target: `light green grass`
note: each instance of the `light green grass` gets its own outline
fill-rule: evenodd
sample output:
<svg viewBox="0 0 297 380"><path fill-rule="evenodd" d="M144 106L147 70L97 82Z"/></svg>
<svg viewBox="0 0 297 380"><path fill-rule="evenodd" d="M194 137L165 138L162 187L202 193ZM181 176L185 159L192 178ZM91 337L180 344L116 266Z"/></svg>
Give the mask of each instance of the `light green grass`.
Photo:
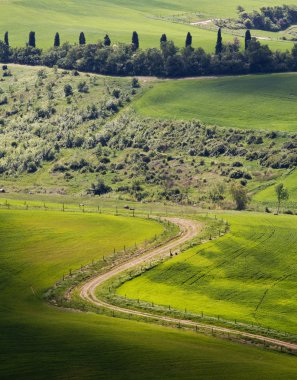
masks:
<svg viewBox="0 0 297 380"><path fill-rule="evenodd" d="M195 12L202 13L201 18L235 16L238 3L234 0L227 2L201 0L180 2L176 0L172 1L167 0L163 1L133 0L127 1L113 0L109 1L103 0L72 1L44 0L28 0L14 1L0 0L1 14L0 19L1 23L0 34L8 30L10 34L11 45L24 46L27 41L30 30L35 30L37 39L37 46L46 47L52 46L55 32L60 32L61 41L77 42L79 33L84 30L88 42L94 42L102 38L108 32L113 42L131 42L132 30L137 30L140 37L140 43L142 47L154 47L159 45L161 34L166 33L169 39L173 39L179 46L183 46L186 33L190 30L193 36L194 46L200 46L209 51L213 51L216 37L215 32L184 25L159 20L159 16L168 16L188 12ZM250 10L268 4L261 1L254 1L252 5L246 0L242 3ZM271 42L273 48L289 49L293 44L278 42ZM270 5L283 4L279 0L268 1ZM225 40L234 39L231 35L226 35Z"/></svg>
<svg viewBox="0 0 297 380"><path fill-rule="evenodd" d="M283 202L283 207L287 209L291 207L296 208L297 202L297 173L296 169L284 175L277 180L274 184L255 194L254 199L255 201L272 206L276 208L277 202L275 190L276 183L283 183L287 188L289 192L289 197L288 201Z"/></svg>
<svg viewBox="0 0 297 380"><path fill-rule="evenodd" d="M297 364L294 358L289 357L198 335L141 323L82 313L67 312L47 306L41 298L43 291L61 277L62 273L105 254L115 245L119 248L125 243L129 245L135 240L140 241L162 231L156 222L99 215L64 214L60 212L12 211L0 211L0 301L1 354L0 375L1 379L52 379L156 379L250 379L262 379L265 375L272 379L295 379L297 371Z"/></svg>
<svg viewBox="0 0 297 380"><path fill-rule="evenodd" d="M164 81L155 85L141 98L135 103L136 110L142 115L165 119L199 119L206 123L221 126L249 129L278 130L297 131L296 115L297 85L297 74L273 74L271 75L253 75L238 77L229 77L214 79L203 79Z"/></svg>
<svg viewBox="0 0 297 380"><path fill-rule="evenodd" d="M219 315L225 319L232 320L236 319L246 323L254 323L290 333L297 333L297 298L295 288L297 278L296 271L296 259L297 225L295 216L280 216L243 213L225 216L231 225L231 232L220 239L189 250L184 253L120 287L118 292L122 295L126 294L128 298L135 298L162 305L169 305L173 308L198 313L202 311L207 315L215 316Z"/></svg>

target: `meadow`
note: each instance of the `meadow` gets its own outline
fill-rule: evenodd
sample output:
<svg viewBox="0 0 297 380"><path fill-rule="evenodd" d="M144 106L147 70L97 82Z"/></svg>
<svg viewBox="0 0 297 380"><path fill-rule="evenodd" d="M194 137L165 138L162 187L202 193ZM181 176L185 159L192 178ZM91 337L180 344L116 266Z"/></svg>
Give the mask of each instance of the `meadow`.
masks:
<svg viewBox="0 0 297 380"><path fill-rule="evenodd" d="M197 19L204 19L212 17L235 17L238 2L234 0L221 2L217 0L211 3L205 0L186 1L182 2L165 0L161 2L157 1L152 2L147 0L138 1L134 0L127 2L116 0L109 1L103 0L96 1L88 0L83 2L76 0L70 1L46 0L40 1L36 0L30 1L26 0L14 1L0 0L1 18L1 30L3 34L7 29L10 33L10 42L12 46L24 46L27 41L28 33L33 29L36 33L38 47L47 48L53 45L54 33L60 32L62 42L78 42L78 36L81 31L85 32L88 42L95 42L103 38L107 32L110 36L113 42L130 42L133 29L140 34L141 47L159 47L160 36L164 33L179 46L184 46L186 32L191 31L193 38L194 47L202 47L210 52L214 50L216 35L214 31L205 30L192 26L173 23L161 17L165 17L187 13L194 14ZM292 48L292 43L281 41L267 41L272 48L284 50ZM258 0L251 3L246 0L240 3L249 10L260 7L264 3ZM282 4L280 0L271 0L265 5L273 5ZM233 36L226 33L225 40L232 40Z"/></svg>
<svg viewBox="0 0 297 380"><path fill-rule="evenodd" d="M295 289L296 277L296 256L297 228L295 221L296 216L280 216L247 213L243 214L221 215L231 224L231 231L221 238L191 249L124 284L118 290L118 294L127 296L127 298L139 299L159 305L169 306L179 310L199 314L222 318L231 321L235 320L250 324L254 324L293 334L297 333L296 325L297 301Z"/></svg>
<svg viewBox="0 0 297 380"><path fill-rule="evenodd" d="M270 207L276 203L275 187L277 183L283 183L289 192L289 199L283 203L283 207L286 209L296 208L297 202L297 170L290 170L278 179L274 184L256 192L254 196L255 201L266 205Z"/></svg>
<svg viewBox="0 0 297 380"><path fill-rule="evenodd" d="M149 90L134 104L135 108L141 115L164 119L172 119L185 120L198 119L207 124L226 127L261 130L290 131L296 131L297 127L295 111L295 105L297 97L297 74L252 75L237 77L208 78L170 81L163 81L155 85Z"/></svg>
<svg viewBox="0 0 297 380"><path fill-rule="evenodd" d="M1 354L0 375L1 379L107 379L159 379L199 378L220 379L247 379L251 377L258 379L268 376L272 379L278 379L284 376L289 379L295 379L297 371L297 364L295 358L198 335L153 325L90 314L79 313L56 309L47 305L43 299L43 292L68 271L110 252L115 247L120 250L125 242L128 246L162 232L162 228L158 223L145 220L102 215L66 213L59 212L0 210L0 217L0 270L1 302L0 315L1 337L0 348Z"/></svg>

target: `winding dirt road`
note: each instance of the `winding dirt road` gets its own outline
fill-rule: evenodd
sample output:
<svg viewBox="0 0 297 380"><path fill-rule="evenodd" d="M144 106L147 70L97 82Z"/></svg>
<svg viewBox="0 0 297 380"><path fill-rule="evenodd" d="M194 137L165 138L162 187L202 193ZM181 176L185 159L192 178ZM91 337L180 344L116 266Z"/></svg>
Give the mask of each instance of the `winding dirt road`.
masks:
<svg viewBox="0 0 297 380"><path fill-rule="evenodd" d="M181 231L178 237L159 247L155 248L140 256L113 268L109 271L91 279L81 287L80 292L81 298L97 306L105 308L110 310L116 312L143 317L148 319L162 321L174 325L184 326L193 328L197 330L214 332L235 337L242 340L256 341L260 343L297 352L297 344L284 341L273 338L224 327L217 326L196 322L190 320L177 318L150 313L118 306L111 304L99 299L96 295L96 288L100 285L123 272L132 268L138 265L147 263L154 259L169 256L171 252L177 251L180 245L194 238L202 228L202 225L196 221L177 218L168 218L169 221L178 225Z"/></svg>

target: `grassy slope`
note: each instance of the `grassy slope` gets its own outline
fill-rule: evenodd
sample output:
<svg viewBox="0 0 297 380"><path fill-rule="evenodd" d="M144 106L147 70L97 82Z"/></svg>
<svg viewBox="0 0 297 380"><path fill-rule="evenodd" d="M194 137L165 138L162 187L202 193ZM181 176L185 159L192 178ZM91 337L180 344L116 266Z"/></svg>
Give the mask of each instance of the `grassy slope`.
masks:
<svg viewBox="0 0 297 380"><path fill-rule="evenodd" d="M136 234L139 241L161 231L158 224L146 221L117 218L108 216L68 214L53 212L0 211L1 306L0 310L1 340L0 346L1 356L0 375L2 379L111 379L182 379L246 379L281 378L294 379L297 372L297 365L294 358L189 333L134 322L78 313L71 313L51 308L44 304L41 298L42 292L71 267L77 267L81 263L89 262L94 256L98 257L107 252L115 245L132 244ZM132 228L135 233L130 237Z"/></svg>
<svg viewBox="0 0 297 380"><path fill-rule="evenodd" d="M118 78L80 73L77 77L72 75L46 68L46 75L41 84L38 79L39 67L9 65L13 76L5 78L0 85L0 98L8 97L8 104L0 106L0 118L5 124L1 125L0 154L4 151L4 157L0 159L0 166L9 167L7 174L0 174L0 188L5 188L8 193L29 192L36 194L55 194L82 195L97 178L101 178L115 190L122 186L130 186L132 176L141 180L144 190L150 192L151 199L162 190L162 183L144 181L144 174L139 169L139 162L132 160L133 154L144 154L141 148L123 148L121 141L146 141L152 150L157 150L158 145L165 143L171 147L166 156L175 158L167 162L165 168L161 153L151 160L145 174L161 174L166 170L173 179L178 174L173 186L188 189L191 199L204 201L209 191L209 184L228 180L219 174L234 162L240 160L244 166L244 170L253 175L248 185L249 190L260 189L274 182L285 170L267 170L254 161L247 161L243 157L221 156L218 160L213 157L203 158L204 166L199 164L201 158L194 158L188 154L189 149L199 146L200 139L195 128L187 128L187 134L184 133L182 123L178 123L174 131L168 125L161 128L158 120L140 124L137 119L129 118L129 126L123 125L112 132L117 143L109 148L96 143L94 149L87 149L87 144L82 147L65 148L67 134L74 142L76 137L83 138L85 143L111 131L110 123L105 127L101 126L114 116L109 115L104 119L85 121L80 120L81 114L88 114L87 107L93 104L100 109L104 103L113 98L110 94L115 87L121 89L123 95L131 93L131 78ZM156 103L158 95L154 89L179 89L178 93L183 92L183 108L179 110L179 115L187 115L185 105L193 110L193 117L201 118L202 113L207 118L213 110L206 101L216 88L228 89L229 99L235 102L240 103L231 90L243 91L247 88L255 87L255 81L265 84L271 91L263 89L261 94L267 105L265 114L261 102L259 107L256 100L249 96L248 101L247 117L252 118L256 108L258 109L256 122L266 125L266 121L271 119L271 115L293 123L294 110L291 106L296 92L294 87L297 76L290 74L266 76L250 76L239 78L222 78L217 80L167 81L160 84L153 82L143 82L143 89L139 89L135 106L139 111L161 117L160 112L169 112L163 117L170 117L171 101L167 98L167 105L163 111L156 104L147 111L146 104ZM260 132L265 142L258 146L251 146L243 143L248 150L268 149L272 141L278 150L287 139L284 135L272 140L265 137L266 132ZM23 163L35 161L38 163L44 152L50 148L55 152L55 159L51 161L41 160L37 172L28 174ZM239 123L242 112L231 112L223 103L221 115L235 124ZM57 112L49 118L37 118L37 108L46 109L50 106L54 106ZM84 158L91 169L71 170L70 164ZM74 92L71 104L67 104L63 86L71 82ZM106 166L106 173L96 171L106 154L111 161ZM89 93L78 93L77 84L85 80L89 87ZM220 143L225 141L227 135L225 129L218 129ZM51 83L55 83L53 90L54 99L48 100L48 87ZM282 96L282 107L273 109L278 95ZM202 105L201 113L195 112L195 102L199 98ZM175 143L181 141L188 142L188 148L175 147ZM208 98L205 92L197 92L195 87L210 88ZM55 150L58 135L62 135L59 152ZM55 165L65 165L65 171L54 171ZM5 115L16 108L19 112L15 115L9 117ZM273 187L267 199L274 204ZM291 200L296 208L293 185L291 192ZM187 97L188 88L192 88L192 98ZM126 196L122 193L113 193L113 197ZM121 169L113 169L120 164L124 165ZM249 127L259 128L258 124L249 125ZM153 86L152 90L145 92L148 86ZM220 115L215 115L219 124ZM146 93L141 99L142 90ZM179 107L178 97L175 106ZM145 136L150 129L149 138ZM16 141L17 147L12 147Z"/></svg>
<svg viewBox="0 0 297 380"><path fill-rule="evenodd" d="M288 188L289 194L289 200L283 203L288 208L292 207L296 207L297 199L297 172L295 169L294 171L290 171L288 175L283 176L278 179L277 183L282 183ZM277 205L276 204L275 184L272 185L257 193L254 197L255 201L273 206Z"/></svg>
<svg viewBox="0 0 297 380"><path fill-rule="evenodd" d="M175 24L158 20L156 17L180 14L186 12L197 12L202 13L202 18L235 16L238 2L234 0L223 3L217 0L211 3L205 0L197 0L193 1L187 0L183 2L166 0L161 2L144 0L140 1L133 0L127 1L114 0L110 1L102 0L88 0L83 2L76 0L72 1L44 0L28 0L14 1L0 0L1 12L1 34L9 29L11 45L24 45L30 30L35 30L37 34L37 44L42 47L48 47L52 45L54 34L59 31L63 41L77 42L79 32L83 30L86 34L88 41L93 42L103 38L105 33L109 33L113 41L130 42L132 31L137 29L141 40L141 46L145 47L158 46L161 34L165 33L179 45L183 46L186 34L190 29L194 39L194 45L203 47L209 51L213 50L216 36L214 32L208 31L185 25ZM250 10L268 4L261 1L254 1L252 5L246 0L241 3ZM287 49L291 47L292 43L271 42L271 48ZM272 5L283 3L279 0L268 1ZM233 39L230 35L224 39Z"/></svg>
<svg viewBox="0 0 297 380"><path fill-rule="evenodd" d="M182 310L186 308L190 311L215 316L220 315L227 319L235 319L250 323L254 322L266 326L292 333L296 333L297 300L295 290L296 278L296 255L297 229L295 217L252 214L225 215L231 224L231 233L220 239L199 247L194 248L159 266L143 275L125 284L119 289L119 293L131 298L139 298L156 304L169 305Z"/></svg>
<svg viewBox="0 0 297 380"><path fill-rule="evenodd" d="M79 121L77 125L67 121L72 117L78 120L87 109L93 105L100 109L102 104L109 99L114 99L109 93L115 88L127 93L131 93L131 78L120 78L80 73L80 76L74 76L70 73L64 75L62 69L55 73L53 69L44 68L47 77L39 84L38 73L41 67L35 67L15 65L8 65L13 75L6 78L0 83L1 101L6 95L9 104L0 106L0 119L5 119L7 128L3 134L0 143L0 151L11 149L11 141L17 141L18 149L6 153L10 160L17 157L25 157L31 149L36 150L44 143L51 145L50 133L54 130L63 130L63 123L74 129L70 134L87 138L90 127L94 125L94 121ZM51 175L52 163L44 163L44 168L30 177L24 176L21 181L24 187L34 184L54 191L68 187L68 180L55 173ZM94 154L77 148L68 149L62 148L58 156L70 161L83 159L92 161L96 161ZM71 186L74 192L84 187L93 180L95 174L86 173L76 177ZM56 112L50 119L39 119L34 116L37 109L47 109L51 106L55 108ZM64 94L64 87L67 83L72 85L74 95L71 100L71 104L67 104L67 100ZM10 183L17 185L21 182L13 176L5 178L0 186L6 186L6 180ZM77 87L80 82L85 82L89 88L88 93L79 93ZM48 85L53 85L53 99L49 100L48 95ZM13 117L7 117L5 113L16 109L20 111ZM39 128L44 138L43 142L39 139ZM100 119L97 123L98 127L104 121ZM26 126L22 125L26 118ZM96 135L93 129L92 136ZM22 148L25 143L26 149Z"/></svg>
<svg viewBox="0 0 297 380"><path fill-rule="evenodd" d="M277 74L276 75L246 76L234 78L230 77L207 80L195 80L167 81L157 84L135 103L136 110L143 115L167 119L199 119L206 123L220 126L255 129L296 131L297 127L295 107L297 96L297 74Z"/></svg>

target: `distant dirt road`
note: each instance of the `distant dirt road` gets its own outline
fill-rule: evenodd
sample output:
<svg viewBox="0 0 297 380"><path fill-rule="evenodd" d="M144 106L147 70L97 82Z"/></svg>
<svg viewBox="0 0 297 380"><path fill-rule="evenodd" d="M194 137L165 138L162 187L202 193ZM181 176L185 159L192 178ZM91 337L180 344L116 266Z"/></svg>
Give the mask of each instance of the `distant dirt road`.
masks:
<svg viewBox="0 0 297 380"><path fill-rule="evenodd" d="M181 325L199 329L205 331L209 330L214 332L226 334L231 334L244 340L245 339L253 340L270 345L289 349L297 352L297 344L284 341L264 336L246 332L229 328L205 324L184 319L180 319L167 316L161 316L157 314L149 313L113 305L99 299L96 295L96 288L108 280L121 273L138 265L146 263L155 258L159 258L167 256L178 249L181 244L194 238L202 228L202 225L196 221L177 218L167 218L169 221L178 225L181 231L180 235L176 238L167 243L162 246L153 249L142 255L111 269L106 273L101 274L96 277L91 279L81 287L80 294L81 298L97 306L106 308L113 311L135 316L144 317L149 319L163 321L175 325Z"/></svg>

